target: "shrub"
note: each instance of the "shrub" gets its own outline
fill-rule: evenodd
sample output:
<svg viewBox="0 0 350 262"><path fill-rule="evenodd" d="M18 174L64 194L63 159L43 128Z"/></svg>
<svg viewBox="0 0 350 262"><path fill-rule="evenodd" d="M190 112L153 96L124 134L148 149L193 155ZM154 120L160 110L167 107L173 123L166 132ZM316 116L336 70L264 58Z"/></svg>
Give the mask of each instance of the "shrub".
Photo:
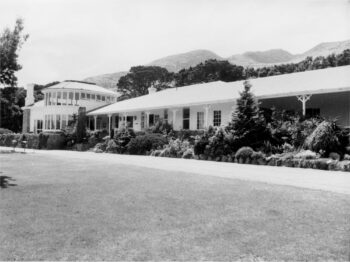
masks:
<svg viewBox="0 0 350 262"><path fill-rule="evenodd" d="M78 110L78 114L76 131L77 143L81 143L86 137L86 116L86 111L85 107L80 107Z"/></svg>
<svg viewBox="0 0 350 262"><path fill-rule="evenodd" d="M58 133L54 134L48 134L47 144L47 148L48 150L55 149L62 149L66 148L67 143L67 139L65 134L61 133Z"/></svg>
<svg viewBox="0 0 350 262"><path fill-rule="evenodd" d="M184 153L183 152L182 158L186 159L190 159L194 158L194 152L192 148L187 149Z"/></svg>
<svg viewBox="0 0 350 262"><path fill-rule="evenodd" d="M251 160L252 156L254 152L254 150L250 147L242 147L236 152L235 157L237 159L239 163L243 163L248 161Z"/></svg>
<svg viewBox="0 0 350 262"><path fill-rule="evenodd" d="M47 142L49 137L48 135L44 133L40 133L39 136L39 149L46 149L47 147Z"/></svg>
<svg viewBox="0 0 350 262"><path fill-rule="evenodd" d="M130 140L136 136L132 128L125 128L120 130L119 130L115 133L114 140L117 146L116 150L114 151L121 154L126 153L127 149L127 145L129 144Z"/></svg>
<svg viewBox="0 0 350 262"><path fill-rule="evenodd" d="M339 162L340 158L340 155L338 153L332 152L329 154L329 158L331 158L333 160L338 160Z"/></svg>
<svg viewBox="0 0 350 262"><path fill-rule="evenodd" d="M130 154L140 155L144 155L152 150L162 148L167 142L166 138L163 135L159 134L153 133L149 134L148 134L136 137L131 139L127 146L127 152Z"/></svg>
<svg viewBox="0 0 350 262"><path fill-rule="evenodd" d="M338 132L337 134L338 128L334 122L323 121L322 123L318 125L316 129L309 135L305 141L304 146L304 148L309 149L315 152L320 152L321 150L325 153L323 154L328 154L331 152L337 152L341 151L341 146L340 142L338 138Z"/></svg>
<svg viewBox="0 0 350 262"><path fill-rule="evenodd" d="M193 149L191 145L188 140L182 141L179 139L170 139L168 143L168 144L165 145L163 151L162 149L158 156L165 157L173 157L180 158L184 156L184 153L186 156L186 157L189 156L190 152L189 149L191 149L193 153ZM157 154L152 152L152 155L156 155ZM186 154L185 153L186 151L188 152Z"/></svg>
<svg viewBox="0 0 350 262"><path fill-rule="evenodd" d="M317 155L316 153L309 150L303 150L301 151L294 156L295 158L308 159L315 159Z"/></svg>
<svg viewBox="0 0 350 262"><path fill-rule="evenodd" d="M5 128L0 128L0 134L11 134L14 133L10 130Z"/></svg>
<svg viewBox="0 0 350 262"><path fill-rule="evenodd" d="M159 133L165 135L169 134L173 129L172 125L166 121L162 119L159 119L154 126L150 128L150 131L153 133Z"/></svg>
<svg viewBox="0 0 350 262"><path fill-rule="evenodd" d="M343 158L345 160L350 160L350 155L349 154L345 154Z"/></svg>

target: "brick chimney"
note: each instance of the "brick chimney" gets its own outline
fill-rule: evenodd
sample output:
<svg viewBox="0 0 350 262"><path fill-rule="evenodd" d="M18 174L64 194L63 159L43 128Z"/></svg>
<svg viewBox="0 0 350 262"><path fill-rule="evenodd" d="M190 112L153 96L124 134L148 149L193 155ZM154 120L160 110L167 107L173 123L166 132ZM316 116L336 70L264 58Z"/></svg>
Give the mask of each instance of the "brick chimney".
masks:
<svg viewBox="0 0 350 262"><path fill-rule="evenodd" d="M25 102L25 106L28 106L34 104L34 84L27 84L27 89L26 87L27 92Z"/></svg>

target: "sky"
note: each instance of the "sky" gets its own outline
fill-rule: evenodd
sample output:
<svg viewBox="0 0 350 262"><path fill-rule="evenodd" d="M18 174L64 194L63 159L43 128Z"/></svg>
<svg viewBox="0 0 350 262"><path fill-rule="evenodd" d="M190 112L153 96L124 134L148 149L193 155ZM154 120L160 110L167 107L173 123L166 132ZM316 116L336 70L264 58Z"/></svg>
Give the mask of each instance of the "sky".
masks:
<svg viewBox="0 0 350 262"><path fill-rule="evenodd" d="M173 0L0 0L0 33L6 27L14 28L16 18L20 17L24 19L25 32L30 36L19 53L19 61L24 68L17 73L20 87L29 83L45 84L50 82L71 79L80 80L90 76L128 70L132 66L146 64L156 59L166 56L198 49L210 50L223 57L250 51L261 51L277 48L282 48L294 54L301 53L320 43L350 39L350 0Z"/></svg>

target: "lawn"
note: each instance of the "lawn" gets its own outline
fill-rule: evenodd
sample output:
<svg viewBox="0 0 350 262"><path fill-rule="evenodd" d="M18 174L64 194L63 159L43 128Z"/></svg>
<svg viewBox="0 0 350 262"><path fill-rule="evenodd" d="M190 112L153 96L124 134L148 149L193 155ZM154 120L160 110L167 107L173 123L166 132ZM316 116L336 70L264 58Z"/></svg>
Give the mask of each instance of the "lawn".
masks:
<svg viewBox="0 0 350 262"><path fill-rule="evenodd" d="M350 199L349 195L253 182L176 172L168 172L157 170L116 164L112 162L73 160L68 158L49 155L44 159L34 153L14 154L0 154L0 167L3 174L14 178L17 185L0 189L0 260L241 260L245 261L266 260L348 260L350 247Z"/></svg>

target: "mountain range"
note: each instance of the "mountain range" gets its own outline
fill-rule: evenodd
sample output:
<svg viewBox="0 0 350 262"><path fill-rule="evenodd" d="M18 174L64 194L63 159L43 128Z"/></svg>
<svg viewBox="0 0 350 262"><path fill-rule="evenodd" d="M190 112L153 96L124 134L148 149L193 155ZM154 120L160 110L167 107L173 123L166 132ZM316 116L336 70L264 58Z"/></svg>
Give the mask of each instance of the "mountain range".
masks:
<svg viewBox="0 0 350 262"><path fill-rule="evenodd" d="M251 51L226 57L222 57L209 50L195 50L185 53L167 56L153 61L146 65L159 66L163 67L172 72L177 72L183 69L195 66L200 63L210 59L223 60L228 60L230 63L243 66L257 67L268 66L285 63L297 63L309 56L315 57L320 56L326 56L332 54L336 54L340 53L346 49L350 49L350 40L344 40L346 41L330 42L321 43L301 54L294 54L282 49L273 49L265 51ZM106 74L85 78L84 81L92 82L104 87L115 90L118 82L119 78L127 74L129 72L123 71L114 73Z"/></svg>

